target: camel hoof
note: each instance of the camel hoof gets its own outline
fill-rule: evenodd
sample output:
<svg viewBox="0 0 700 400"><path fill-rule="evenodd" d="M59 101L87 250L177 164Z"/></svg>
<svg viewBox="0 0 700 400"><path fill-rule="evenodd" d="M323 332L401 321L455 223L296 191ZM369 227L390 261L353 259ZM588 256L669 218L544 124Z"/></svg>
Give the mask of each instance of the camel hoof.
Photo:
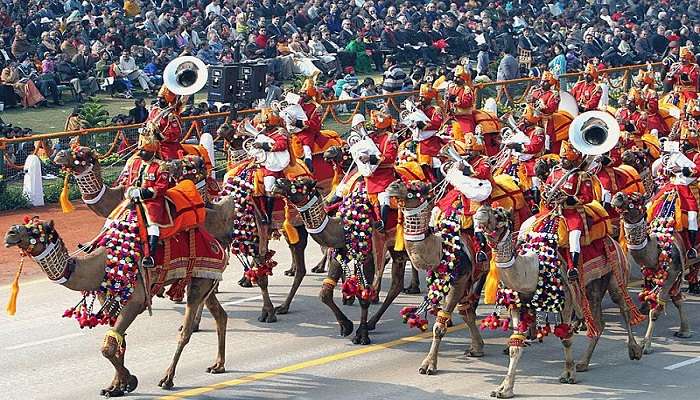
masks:
<svg viewBox="0 0 700 400"><path fill-rule="evenodd" d="M579 372L585 372L589 370L589 364L579 363L577 364L576 365L576 371ZM563 381L562 383L564 383Z"/></svg>
<svg viewBox="0 0 700 400"><path fill-rule="evenodd" d="M685 332L679 331L674 333L674 336L678 338L682 338L685 339L690 338L693 336L692 333L688 332Z"/></svg>
<svg viewBox="0 0 700 400"><path fill-rule="evenodd" d="M420 287L410 286L411 287L404 288L403 292L405 293L403 294L420 294L421 292Z"/></svg>
<svg viewBox="0 0 700 400"><path fill-rule="evenodd" d="M173 378L168 376L164 377L166 378L161 379L157 386L161 387L164 390L171 390L174 386Z"/></svg>
<svg viewBox="0 0 700 400"><path fill-rule="evenodd" d="M120 389L113 389L109 390L103 390L103 391L102 395L106 398L117 397L121 397L125 395L124 391Z"/></svg>
<svg viewBox="0 0 700 400"><path fill-rule="evenodd" d="M133 392L138 386L138 380L136 376L132 375L130 375L128 379L127 383L125 387L126 392L129 393Z"/></svg>
<svg viewBox="0 0 700 400"><path fill-rule="evenodd" d="M511 347L507 346L503 349L502 353L507 356L510 356L510 348Z"/></svg>
<svg viewBox="0 0 700 400"><path fill-rule="evenodd" d="M419 373L423 375L434 375L436 374L436 370L434 367L430 366L423 366L419 368Z"/></svg>
<svg viewBox="0 0 700 400"><path fill-rule="evenodd" d="M634 344L630 344L628 347L628 351L630 360L641 360L643 352L643 350L641 346L635 343Z"/></svg>
<svg viewBox="0 0 700 400"><path fill-rule="evenodd" d="M505 399L514 398L514 394L511 389L507 391L499 389L499 390L491 392L491 397Z"/></svg>
<svg viewBox="0 0 700 400"><path fill-rule="evenodd" d="M223 364L217 362L213 365L212 366L207 368L206 371L207 373L214 374L224 373L225 372L225 368Z"/></svg>
<svg viewBox="0 0 700 400"><path fill-rule="evenodd" d="M371 344L371 341L368 334L368 330L366 324L364 327L360 326L356 332L356 334L352 341L353 344L367 345Z"/></svg>
<svg viewBox="0 0 700 400"><path fill-rule="evenodd" d="M560 377L559 379L560 383L567 384L575 384L576 382L575 378L573 374L567 371L565 371Z"/></svg>
<svg viewBox="0 0 700 400"><path fill-rule="evenodd" d="M287 276L293 276L295 275L295 271L294 269L291 269L284 271L284 275Z"/></svg>
<svg viewBox="0 0 700 400"><path fill-rule="evenodd" d="M245 277L238 281L239 286L246 288L250 288L253 287L253 286L250 280L249 280Z"/></svg>
<svg viewBox="0 0 700 400"><path fill-rule="evenodd" d="M465 356L470 357L479 358L484 356L484 352L481 350L477 350L472 348L465 350Z"/></svg>
<svg viewBox="0 0 700 400"><path fill-rule="evenodd" d="M326 271L324 266L322 265L320 265L313 268L312 268L311 272L316 273L325 273Z"/></svg>
<svg viewBox="0 0 700 400"><path fill-rule="evenodd" d="M288 313L289 311L289 305L282 305L275 308L275 313L283 315Z"/></svg>
<svg viewBox="0 0 700 400"><path fill-rule="evenodd" d="M643 348L643 354L647 355L653 353L653 349L650 342L649 344L643 342L642 346Z"/></svg>
<svg viewBox="0 0 700 400"><path fill-rule="evenodd" d="M354 330L354 326L353 322L348 319L346 319L342 321L339 321L340 331L340 335L344 337L346 337L350 335Z"/></svg>

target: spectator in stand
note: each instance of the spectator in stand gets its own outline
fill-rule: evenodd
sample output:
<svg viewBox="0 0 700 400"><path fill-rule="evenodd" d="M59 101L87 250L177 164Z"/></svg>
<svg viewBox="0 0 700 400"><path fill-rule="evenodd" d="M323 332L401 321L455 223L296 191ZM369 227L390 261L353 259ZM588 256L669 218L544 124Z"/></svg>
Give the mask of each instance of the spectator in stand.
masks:
<svg viewBox="0 0 700 400"><path fill-rule="evenodd" d="M208 42L203 42L200 49L197 53L197 57L201 59L205 64L209 65L213 65L218 64L218 60L215 53L211 50Z"/></svg>
<svg viewBox="0 0 700 400"><path fill-rule="evenodd" d="M138 98L134 100L135 107L129 110L129 117L132 119L133 123L139 124L145 122L148 116L148 111L146 108L146 100L142 98Z"/></svg>
<svg viewBox="0 0 700 400"><path fill-rule="evenodd" d="M396 58L392 56L386 57L384 77L382 85L382 90L383 94L388 94L401 91L407 78L406 74L399 66Z"/></svg>
<svg viewBox="0 0 700 400"><path fill-rule="evenodd" d="M20 73L15 63L12 63L4 68L0 76L0 80L3 84L13 86L16 94L20 97L23 108L31 107L35 107L39 104L46 101L45 99L34 83L32 79L24 78Z"/></svg>
<svg viewBox="0 0 700 400"><path fill-rule="evenodd" d="M131 55L129 50L125 49L122 53L116 66L115 71L117 77L123 77L128 79L131 81L137 81L145 92L149 94L153 93L152 84L150 80L142 70L138 68L133 57Z"/></svg>

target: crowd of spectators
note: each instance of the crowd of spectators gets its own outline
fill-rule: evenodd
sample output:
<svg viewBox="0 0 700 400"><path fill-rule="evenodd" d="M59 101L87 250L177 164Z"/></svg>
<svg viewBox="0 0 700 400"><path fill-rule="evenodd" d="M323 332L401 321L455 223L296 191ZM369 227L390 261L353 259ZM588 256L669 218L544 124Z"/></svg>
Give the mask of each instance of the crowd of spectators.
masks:
<svg viewBox="0 0 700 400"><path fill-rule="evenodd" d="M50 102L60 104L63 89L70 89L79 100L101 90L130 97L135 89L151 95L162 81L162 73L168 62L180 55L195 55L210 65L241 60L263 62L268 66L270 83L285 81L299 75L331 82L332 95L350 97L377 90L378 81L358 81L355 74L384 73L383 91L397 91L418 81L432 68L446 68L459 62L469 65L474 74L494 79L510 79L548 69L558 74L579 69L588 61L611 66L676 59L678 46L692 45L700 50L700 2L685 0L513 0L509 1L347 0L0 0L0 69L0 99L7 107L17 103L30 108ZM531 54L532 62L524 68L520 55Z"/></svg>

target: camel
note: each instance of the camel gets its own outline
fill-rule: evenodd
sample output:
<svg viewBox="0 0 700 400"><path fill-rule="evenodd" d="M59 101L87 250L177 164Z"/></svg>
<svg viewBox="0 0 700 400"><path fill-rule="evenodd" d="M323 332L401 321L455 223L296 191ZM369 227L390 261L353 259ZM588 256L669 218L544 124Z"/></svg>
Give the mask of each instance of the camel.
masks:
<svg viewBox="0 0 700 400"><path fill-rule="evenodd" d="M309 178L298 178L293 182L287 179L278 179L274 189L276 193L284 197L297 208L311 237L320 245L336 251L346 251L346 246L343 225L339 217L332 217L327 214L323 197L316 187L316 182ZM373 235L373 257L369 257L363 268L368 282L372 282L372 288L378 292L385 265L384 257L387 249L392 257L392 273L391 286L380 308L372 317L368 318L369 308L371 301L360 299L361 311L361 317L360 324L352 341L356 344L366 345L371 343L368 332L375 329L377 323L397 296L403 289L404 276L407 257L405 251L394 251L395 237L390 231L386 235L378 234ZM342 265L333 257L329 257L329 271L320 292L320 300L331 309L338 321L341 336L349 336L353 331L354 325L333 301L333 291L336 284L343 275Z"/></svg>
<svg viewBox="0 0 700 400"><path fill-rule="evenodd" d="M78 147L71 150L63 150L57 153L54 159L55 163L74 175L83 199L87 206L98 215L107 218L111 213L124 199L124 187L119 185L109 188L104 183L99 162L94 151L86 147ZM230 196L222 196L217 201L207 204L204 228L223 245L227 248L231 241L230 231L234 221L236 212L234 199ZM269 295L267 277L260 277L256 282L262 292L263 300L263 305L259 321L272 323L276 321L276 313L286 313L305 273L300 273L300 278L296 278L285 301L276 311ZM298 243L289 247L292 252L292 267L299 269L299 265L304 263L304 250L308 240L302 223L297 228L300 238ZM182 164L177 162L171 162L170 172L181 173ZM198 328L199 317L194 328Z"/></svg>
<svg viewBox="0 0 700 400"><path fill-rule="evenodd" d="M619 307L627 333L629 359L638 361L642 356L642 347L637 344L631 328L632 317L636 311L632 303L625 300L628 296L625 289L626 282L617 282L619 276L627 276L626 270L628 267L625 255L618 243L607 237L602 239L607 247L614 249L605 264L605 269L600 278L592 279L583 289L590 305L590 310L596 325L600 328L597 335L593 336L580 362L575 365L572 349L573 332L560 336L564 350L565 362L564 369L559 379L561 383L576 384L576 373L588 370L592 355L605 325L602 315L602 300L606 292ZM539 254L534 252L518 253L523 238L519 238L517 245L513 240L511 216L509 212L499 207L480 206L473 217L474 223L485 233L488 242L494 251L494 259L504 286L518 293L522 304L526 304L536 291L540 277ZM523 351L523 332L516 332L511 336L509 353L510 359L508 371L502 383L491 395L498 398L510 398L514 396L513 390L517 366ZM581 316L580 306L577 301L575 285L568 283L564 285L564 300L561 312L562 323L570 326L573 312ZM520 322L520 310L514 307L510 309L513 326L517 327ZM567 276L563 266L559 276ZM614 273L613 268L619 268L619 273ZM526 222L523 226L531 225Z"/></svg>
<svg viewBox="0 0 700 400"><path fill-rule="evenodd" d="M646 219L646 198L635 194L628 195L623 193L617 193L612 200L612 205L619 210L623 221L625 237L629 254L640 267L652 267L659 268L659 255L661 250L656 235L650 235ZM688 267L690 263L685 257L685 244L674 236L670 257L670 264L667 270L668 274L663 286L657 296L657 303L662 305L670 299L679 312L680 322L680 329L674 335L680 338L692 338L689 321L683 302L683 297L678 288L683 275L684 268ZM649 309L649 322L645 336L642 342L645 354L652 352L652 339L655 322L664 310L664 306ZM694 264L700 260L695 260Z"/></svg>
<svg viewBox="0 0 700 400"><path fill-rule="evenodd" d="M397 199L404 215L404 227L405 249L412 264L416 269L425 270L438 266L442 257L443 239L431 231L429 224L434 203L433 199L421 194L429 193L430 184L414 180L411 190L400 179L387 186L386 192L393 198ZM471 246L464 243L472 243L463 230L460 234L462 238L461 245L464 256L459 259L463 263L458 269L458 276L445 300L441 313L449 319L455 308L459 307L460 312L470 332L471 344L464 354L469 357L483 357L484 342L476 323L476 307L487 271L482 269L474 277L474 254ZM436 373L440 343L447 332L447 324L444 316L442 322L439 317L433 327L433 338L429 352L419 368L421 374L431 375Z"/></svg>
<svg viewBox="0 0 700 400"><path fill-rule="evenodd" d="M4 242L6 247L16 246L23 252L35 260L50 279L73 291L98 291L105 278L105 267L107 260L107 250L103 247L98 247L82 258L71 258L52 221L46 222L36 219L31 224L20 224L10 227L5 236ZM213 291L218 279L199 277L194 273L187 287L187 301L183 325L179 335L177 348L171 363L164 376L159 382L159 386L167 390L172 389L178 360L192 333L195 315L201 304L205 305L215 319L218 343L216 361L206 369L208 373L216 374L225 372L225 355L227 316ZM144 288L144 275L138 274L134 292L116 317L116 322L105 338L101 351L103 356L111 362L115 369L115 377L109 386L102 390L101 394L107 397L121 396L136 389L139 380L124 366L126 343L124 339L127 329L137 317L147 308L149 296ZM171 284L176 280L167 280L165 284Z"/></svg>

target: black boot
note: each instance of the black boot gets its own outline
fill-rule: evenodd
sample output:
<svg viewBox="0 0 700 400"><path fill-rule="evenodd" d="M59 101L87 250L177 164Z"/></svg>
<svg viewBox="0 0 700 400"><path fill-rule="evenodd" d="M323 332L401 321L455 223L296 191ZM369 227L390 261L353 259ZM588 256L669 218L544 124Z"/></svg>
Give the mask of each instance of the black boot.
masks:
<svg viewBox="0 0 700 400"><path fill-rule="evenodd" d="M262 221L261 221L263 225L270 225L272 222L273 212L275 203L275 198L272 196L266 196L264 197L265 203L265 213L264 213Z"/></svg>
<svg viewBox="0 0 700 400"><path fill-rule="evenodd" d="M570 282L573 282L578 281L579 275L578 268L579 258L580 254L576 252L572 252L571 255L572 260L572 264L567 273L567 277Z"/></svg>
<svg viewBox="0 0 700 400"><path fill-rule="evenodd" d="M695 246L697 242L697 235L698 231L696 230L688 230L688 234L690 245L691 246L688 250L686 255L688 259L694 259L698 257L697 251L695 248Z"/></svg>
<svg viewBox="0 0 700 400"><path fill-rule="evenodd" d="M148 242L149 256L143 258L142 262L142 266L147 269L155 267L155 259L154 259L157 249L159 241L159 236L153 235L148 235Z"/></svg>
<svg viewBox="0 0 700 400"><path fill-rule="evenodd" d="M476 255L476 261L480 263L482 263L488 261L488 257L486 251L487 242L485 236L482 232L475 232L474 234L479 244L479 250Z"/></svg>
<svg viewBox="0 0 700 400"><path fill-rule="evenodd" d="M304 161L305 164L311 173L315 172L314 171L312 160L313 159L307 158L305 158Z"/></svg>
<svg viewBox="0 0 700 400"><path fill-rule="evenodd" d="M534 186L531 189L531 194L533 202L533 206L531 211L536 215L539 211L539 207L541 200L541 194L539 188L538 188Z"/></svg>

